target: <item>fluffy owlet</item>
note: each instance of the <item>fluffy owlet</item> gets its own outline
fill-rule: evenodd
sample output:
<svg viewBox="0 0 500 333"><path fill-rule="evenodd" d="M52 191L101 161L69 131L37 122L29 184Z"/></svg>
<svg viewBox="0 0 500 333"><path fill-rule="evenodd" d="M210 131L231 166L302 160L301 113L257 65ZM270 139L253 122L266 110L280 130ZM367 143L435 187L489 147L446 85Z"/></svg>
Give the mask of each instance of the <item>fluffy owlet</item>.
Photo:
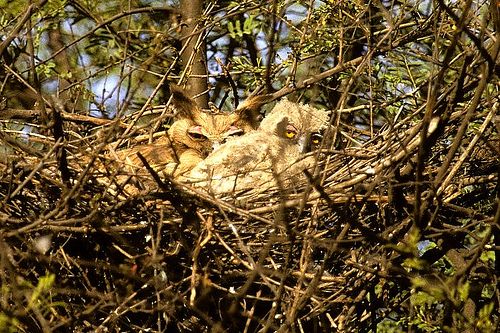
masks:
<svg viewBox="0 0 500 333"><path fill-rule="evenodd" d="M143 166L137 155L137 151L141 153L155 169L159 169L170 164L175 170L175 175L183 174L190 170L216 148L222 144L229 138L242 135L258 127L258 106L253 103L254 99L249 99L236 110L230 113L222 112L205 112L198 107L194 100L189 97L181 90L177 88L171 88L173 97L173 104L177 112L176 119L169 129L166 136L151 144L140 145L135 147L121 150L117 152L119 158L133 165Z"/></svg>
<svg viewBox="0 0 500 333"><path fill-rule="evenodd" d="M188 172L217 147L226 142L227 139L238 136L255 129L258 125L259 109L262 104L259 97L249 98L233 112L205 112L198 107L194 100L187 96L182 89L171 87L174 108L176 112L175 120L168 130L167 135L150 144L144 144L125 149L110 152L106 157L113 169L118 170L118 179L120 184L132 175L136 181L139 177L141 185L134 181L136 187L152 188L156 185L136 153L143 155L148 163L156 172L177 177Z"/></svg>
<svg viewBox="0 0 500 333"><path fill-rule="evenodd" d="M322 134L329 122L329 115L327 111L313 108L307 105L294 103L283 98L264 119L257 130L250 132L243 136L230 140L212 153L192 170L189 175L188 180L196 186L203 187L215 194L221 194L244 190L261 191L273 186L289 188L296 177L301 177L302 171L311 166L314 161L313 157L304 158L305 154L319 147L322 141Z"/></svg>

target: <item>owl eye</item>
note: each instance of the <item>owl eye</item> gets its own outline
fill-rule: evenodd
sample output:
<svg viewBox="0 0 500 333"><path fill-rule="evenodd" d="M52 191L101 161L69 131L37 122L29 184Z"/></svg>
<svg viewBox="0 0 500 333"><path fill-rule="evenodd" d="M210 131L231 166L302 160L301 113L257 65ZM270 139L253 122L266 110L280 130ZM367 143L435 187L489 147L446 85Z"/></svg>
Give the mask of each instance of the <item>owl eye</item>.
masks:
<svg viewBox="0 0 500 333"><path fill-rule="evenodd" d="M203 140L207 138L202 132L202 130L201 126L193 126L188 130L188 134L192 139L197 140Z"/></svg>
<svg viewBox="0 0 500 333"><path fill-rule="evenodd" d="M313 133L311 136L311 143L316 145L320 144L323 138L323 136L321 134L317 133Z"/></svg>
<svg viewBox="0 0 500 333"><path fill-rule="evenodd" d="M291 139L295 138L297 135L297 131L295 127L291 125L287 125L287 127L284 134L285 134L285 137Z"/></svg>

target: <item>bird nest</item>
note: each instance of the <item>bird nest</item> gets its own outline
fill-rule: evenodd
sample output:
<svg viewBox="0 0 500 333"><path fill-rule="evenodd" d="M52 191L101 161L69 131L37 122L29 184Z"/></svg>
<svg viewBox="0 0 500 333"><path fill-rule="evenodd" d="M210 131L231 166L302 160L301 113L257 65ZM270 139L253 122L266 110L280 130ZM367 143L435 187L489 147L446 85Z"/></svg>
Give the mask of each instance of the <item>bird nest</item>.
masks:
<svg viewBox="0 0 500 333"><path fill-rule="evenodd" d="M357 143L322 150L317 167L305 173L306 184L292 191L275 188L259 194L241 193L219 198L171 179L158 177L151 169L151 176L159 185L153 190L126 196L120 190L96 181L98 175L106 175L113 184L113 174L104 167L95 151L107 144L102 136L73 137L64 141L41 135L25 142L4 131L0 139L12 147L1 165L0 192L2 197L0 213L3 302L11 307L9 315L0 318L4 325L25 332L44 330L103 331L234 331L249 332L266 331L329 332L333 330L368 331L390 318L404 326L398 313L411 313L411 295L421 290L431 293L432 285L444 284L440 277L474 278L481 286L496 285L492 262L477 259L473 250L491 243L491 226L498 222L495 186L498 182L498 137L493 110L466 120L477 125L475 130L462 131L466 111L453 114L447 119L405 119L374 134L357 136ZM86 147L95 147L82 167L76 163Z"/></svg>

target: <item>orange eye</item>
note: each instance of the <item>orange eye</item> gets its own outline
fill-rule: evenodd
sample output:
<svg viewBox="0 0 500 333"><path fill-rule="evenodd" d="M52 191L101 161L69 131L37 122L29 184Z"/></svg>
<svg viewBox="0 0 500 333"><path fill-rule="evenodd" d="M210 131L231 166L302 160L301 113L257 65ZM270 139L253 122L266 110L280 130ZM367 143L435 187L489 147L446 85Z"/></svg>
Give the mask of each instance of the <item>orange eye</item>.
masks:
<svg viewBox="0 0 500 333"><path fill-rule="evenodd" d="M312 133L311 139L311 143L317 145L321 143L322 139L322 135L317 133L313 134Z"/></svg>
<svg viewBox="0 0 500 333"><path fill-rule="evenodd" d="M291 130L286 130L285 132L285 136L290 139L293 139L295 137L297 133L295 131Z"/></svg>
<svg viewBox="0 0 500 333"><path fill-rule="evenodd" d="M286 138L290 139L294 139L297 135L298 131L297 130L293 125L289 124L286 127L284 134Z"/></svg>

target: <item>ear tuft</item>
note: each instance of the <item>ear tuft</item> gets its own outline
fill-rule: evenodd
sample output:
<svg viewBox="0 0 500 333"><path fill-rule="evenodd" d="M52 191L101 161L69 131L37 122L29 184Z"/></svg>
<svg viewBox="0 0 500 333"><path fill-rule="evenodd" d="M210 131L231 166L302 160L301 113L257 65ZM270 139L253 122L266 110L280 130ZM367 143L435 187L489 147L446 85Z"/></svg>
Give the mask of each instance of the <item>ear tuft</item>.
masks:
<svg viewBox="0 0 500 333"><path fill-rule="evenodd" d="M195 101L187 94L185 90L180 87L176 85L170 84L170 90L172 97L172 101L173 105L177 112L177 118L186 118L193 119L201 111Z"/></svg>
<svg viewBox="0 0 500 333"><path fill-rule="evenodd" d="M258 126L263 117L260 111L263 105L272 101L273 99L272 93L266 95L261 95L249 97L245 101L241 103L235 111L235 113L239 114L241 118L250 123L255 130Z"/></svg>

